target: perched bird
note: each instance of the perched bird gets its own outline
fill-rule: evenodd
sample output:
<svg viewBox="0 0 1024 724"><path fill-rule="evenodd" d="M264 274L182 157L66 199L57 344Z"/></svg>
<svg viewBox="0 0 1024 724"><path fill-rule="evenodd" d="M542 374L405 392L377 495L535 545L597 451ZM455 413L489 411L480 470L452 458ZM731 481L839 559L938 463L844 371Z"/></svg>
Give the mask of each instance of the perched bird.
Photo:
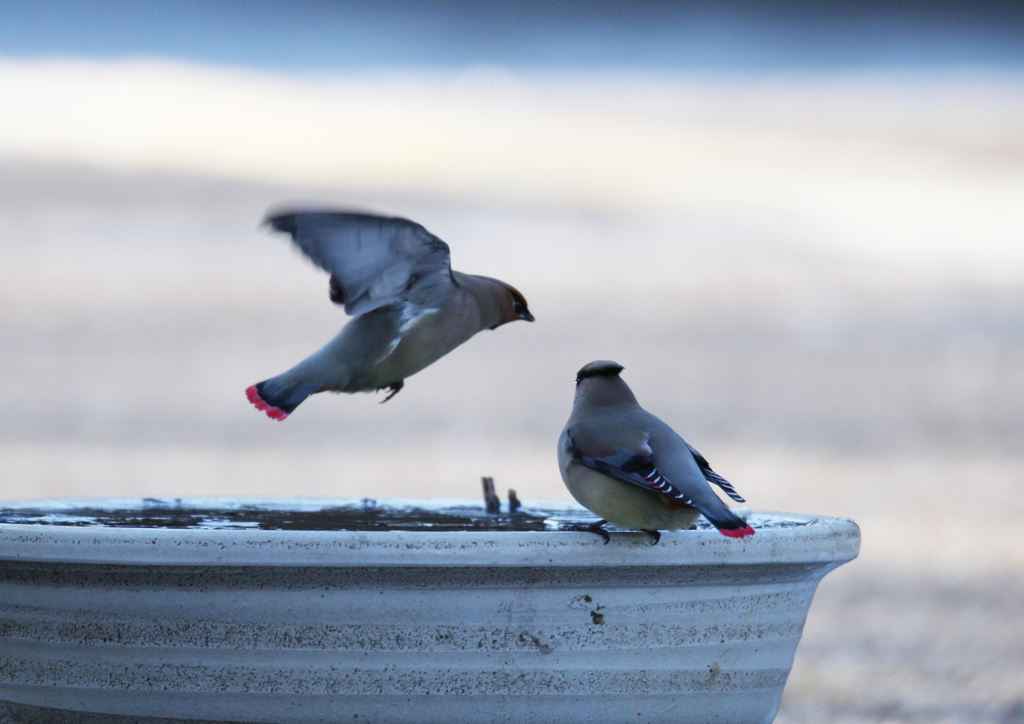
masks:
<svg viewBox="0 0 1024 724"><path fill-rule="evenodd" d="M332 211L308 211L273 215L264 222L274 229L290 234L295 245L315 263L330 274L329 295L332 302L342 305L353 318L329 343L286 372L248 387L247 399L274 420L283 420L311 394L326 391L350 393L389 390L385 402L403 388L404 380L434 362L480 331L518 320L534 321L524 297L514 287L495 279L452 271L448 245L421 225L402 218Z"/></svg>
<svg viewBox="0 0 1024 724"><path fill-rule="evenodd" d="M650 532L658 543L661 530L688 529L702 513L724 536L740 538L755 534L754 530L732 512L712 491L709 481L718 485L735 501L744 502L730 483L711 469L706 459L664 422L641 407L630 389L620 376L623 366L611 361L593 361L578 371L572 413L558 441L558 460L563 481L574 499L604 519L587 528L608 540L608 534L602 526L609 522L619 526Z"/></svg>

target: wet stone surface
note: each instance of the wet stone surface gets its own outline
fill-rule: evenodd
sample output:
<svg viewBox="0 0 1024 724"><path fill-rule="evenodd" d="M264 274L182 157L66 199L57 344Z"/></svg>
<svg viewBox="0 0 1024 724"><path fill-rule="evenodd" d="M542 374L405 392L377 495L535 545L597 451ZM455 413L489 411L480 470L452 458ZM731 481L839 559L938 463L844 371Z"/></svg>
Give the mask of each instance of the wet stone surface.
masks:
<svg viewBox="0 0 1024 724"><path fill-rule="evenodd" d="M88 527L193 529L220 530L240 529L313 531L497 531L543 531L552 511L522 510L509 514L487 514L482 507L445 507L429 508L382 505L371 499L341 505L314 507L280 505L197 506L181 500L144 499L137 507L0 508L0 523L31 524Z"/></svg>
<svg viewBox="0 0 1024 724"><path fill-rule="evenodd" d="M511 512L488 514L482 505L463 504L422 506L385 504L374 500L338 501L334 504L320 505L276 501L272 504L204 504L198 500L145 498L137 501L124 500L115 505L64 504L25 504L0 509L0 524L89 527L230 530L234 529L312 531L561 531L591 524L597 517L583 509L527 507ZM791 527L808 524L805 520L787 520L778 516L753 513L749 516L751 525L756 528ZM697 524L697 529L710 529L710 525L702 517Z"/></svg>

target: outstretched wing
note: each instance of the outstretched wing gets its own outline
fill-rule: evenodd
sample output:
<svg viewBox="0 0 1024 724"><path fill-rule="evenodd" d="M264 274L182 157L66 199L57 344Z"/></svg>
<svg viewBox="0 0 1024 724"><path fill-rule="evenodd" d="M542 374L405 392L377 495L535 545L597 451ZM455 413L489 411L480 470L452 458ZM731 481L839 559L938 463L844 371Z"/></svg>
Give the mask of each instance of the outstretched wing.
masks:
<svg viewBox="0 0 1024 724"><path fill-rule="evenodd" d="M721 487L730 498L739 503L746 503L745 499L739 495L732 484L719 474L712 470L707 460L694 448L684 441L690 452L693 456L705 478Z"/></svg>
<svg viewBox="0 0 1024 724"><path fill-rule="evenodd" d="M291 234L293 243L316 264L331 275L330 289L332 302L344 304L347 314L358 315L379 307L397 304L412 286L432 275L435 283L450 283L450 255L448 245L419 224L402 218L333 211L309 211L277 214L267 218L265 222L277 230Z"/></svg>
<svg viewBox="0 0 1024 724"><path fill-rule="evenodd" d="M650 456L641 456L626 451L612 456L598 458L580 455L575 457L581 464L622 481L642 488L650 492L665 496L695 507L694 502L677 488L660 473L654 465Z"/></svg>

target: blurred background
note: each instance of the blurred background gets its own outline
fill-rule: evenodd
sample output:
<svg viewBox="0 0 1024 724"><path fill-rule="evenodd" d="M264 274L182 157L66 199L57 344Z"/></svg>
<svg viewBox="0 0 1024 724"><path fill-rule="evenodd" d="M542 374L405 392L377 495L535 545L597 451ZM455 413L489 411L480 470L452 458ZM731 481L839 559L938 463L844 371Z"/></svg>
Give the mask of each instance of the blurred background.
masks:
<svg viewBox="0 0 1024 724"><path fill-rule="evenodd" d="M477 497L482 474L530 499L565 499L553 447L571 406L575 370L592 359L615 359L643 405L676 427L757 508L853 517L864 530L862 558L830 575L818 590L778 722L1024 722L1024 496L1024 7L1018 3L706 2L408 2L43 0L0 4L0 497L252 495ZM384 407L374 395L315 396L282 425L259 414L244 399L246 386L279 373L324 343L348 318L328 301L326 276L258 225L267 209L291 203L357 207L413 218L450 243L454 268L503 278L524 292L538 321L484 333L414 378Z"/></svg>

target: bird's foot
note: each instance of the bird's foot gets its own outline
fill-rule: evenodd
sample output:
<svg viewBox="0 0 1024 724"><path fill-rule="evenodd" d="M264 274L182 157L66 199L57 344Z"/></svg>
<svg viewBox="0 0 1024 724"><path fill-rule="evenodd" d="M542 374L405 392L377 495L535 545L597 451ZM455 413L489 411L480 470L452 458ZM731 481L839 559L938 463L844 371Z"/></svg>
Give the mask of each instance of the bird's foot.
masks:
<svg viewBox="0 0 1024 724"><path fill-rule="evenodd" d="M652 546L656 545L660 542L661 534L659 530L654 530L644 529L644 532L649 533L653 538Z"/></svg>
<svg viewBox="0 0 1024 724"><path fill-rule="evenodd" d="M610 541L610 536L607 530L605 530L602 526L608 522L603 519L587 526L572 526L569 530L594 533L600 536L604 539L604 544L608 544Z"/></svg>
<svg viewBox="0 0 1024 724"><path fill-rule="evenodd" d="M377 389L377 391L383 390L387 390L389 391L386 397L382 400L380 404L383 404L395 396L404 386L404 380L399 380L399 381Z"/></svg>
<svg viewBox="0 0 1024 724"><path fill-rule="evenodd" d="M329 297L332 302L339 305L343 305L345 303L344 292L341 287L332 276L329 283Z"/></svg>

